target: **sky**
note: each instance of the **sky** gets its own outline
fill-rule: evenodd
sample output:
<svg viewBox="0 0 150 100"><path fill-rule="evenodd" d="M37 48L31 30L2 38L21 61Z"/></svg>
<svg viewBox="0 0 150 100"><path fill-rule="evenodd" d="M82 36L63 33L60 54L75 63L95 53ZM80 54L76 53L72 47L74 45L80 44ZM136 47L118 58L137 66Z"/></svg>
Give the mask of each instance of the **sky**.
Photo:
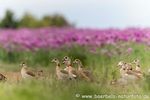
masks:
<svg viewBox="0 0 150 100"><path fill-rule="evenodd" d="M25 12L29 12L33 14L35 16L39 18L40 18L45 15L51 15L57 13L64 15L70 22L75 23L77 27L84 28L108 28L113 27L117 28L136 27L150 27L150 0L0 0L0 17L1 19L4 15L6 10L8 9L12 10L15 14L15 18L20 18Z"/></svg>

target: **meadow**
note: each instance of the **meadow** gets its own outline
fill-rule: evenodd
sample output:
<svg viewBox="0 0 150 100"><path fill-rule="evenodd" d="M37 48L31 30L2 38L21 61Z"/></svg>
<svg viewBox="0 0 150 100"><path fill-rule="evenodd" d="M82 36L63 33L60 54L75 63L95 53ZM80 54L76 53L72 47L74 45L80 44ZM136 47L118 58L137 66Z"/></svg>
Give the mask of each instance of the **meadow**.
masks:
<svg viewBox="0 0 150 100"><path fill-rule="evenodd" d="M22 80L18 82L7 81L0 83L0 96L2 100L60 100L71 100L94 99L105 100L109 99L128 100L149 100L150 92L150 77L148 71L150 67L150 51L149 43L150 37L150 29L143 29L133 28L121 30L117 29L108 29L102 30L94 29L96 30L88 29L58 28L42 28L40 29L20 29L16 30L8 29L0 29L0 42L1 46L0 53L0 71L20 72L21 67L20 69L19 65L22 61L26 61L28 66L34 69L43 69L47 76L45 79L39 80L34 79L32 80ZM69 56L73 60L77 58L81 60L86 68L92 70L97 81L98 82L94 83L83 81L57 81L55 74L55 65L50 61L54 58L59 58L61 61L64 56ZM119 78L119 70L116 64L120 61L132 62L135 59L140 59L141 68L144 73L144 78L136 84L130 84L124 87L117 85L111 85L111 80L115 78ZM73 66L76 68L76 65Z"/></svg>

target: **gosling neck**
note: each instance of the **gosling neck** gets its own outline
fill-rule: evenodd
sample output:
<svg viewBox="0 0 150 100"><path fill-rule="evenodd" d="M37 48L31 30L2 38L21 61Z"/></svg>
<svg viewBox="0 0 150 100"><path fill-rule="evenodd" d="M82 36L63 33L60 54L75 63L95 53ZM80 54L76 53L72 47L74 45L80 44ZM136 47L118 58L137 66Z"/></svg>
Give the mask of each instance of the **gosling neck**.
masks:
<svg viewBox="0 0 150 100"><path fill-rule="evenodd" d="M78 69L82 69L83 67L82 63L81 62L77 63L78 65Z"/></svg>

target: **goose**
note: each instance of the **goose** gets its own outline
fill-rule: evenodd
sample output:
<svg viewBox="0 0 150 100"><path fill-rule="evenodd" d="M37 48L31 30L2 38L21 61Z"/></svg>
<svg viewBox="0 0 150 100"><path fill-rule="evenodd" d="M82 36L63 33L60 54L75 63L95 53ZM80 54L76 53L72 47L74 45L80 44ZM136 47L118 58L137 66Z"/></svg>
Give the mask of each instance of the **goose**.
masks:
<svg viewBox="0 0 150 100"><path fill-rule="evenodd" d="M135 70L138 72L141 72L141 67L139 63L140 63L139 59L137 59L133 61L133 64L137 65L136 66Z"/></svg>
<svg viewBox="0 0 150 100"><path fill-rule="evenodd" d="M132 70L136 73L138 74L136 75L140 75L138 76L143 77L143 73L141 69L141 67L139 63L140 63L139 59L137 59L133 61L133 65L134 63L136 67L135 66L135 70Z"/></svg>
<svg viewBox="0 0 150 100"><path fill-rule="evenodd" d="M22 77L21 78L21 74L18 70L18 72L12 72L8 71L6 72L2 72L2 73L6 78L7 76L7 81L15 83L13 82L19 82L20 81Z"/></svg>
<svg viewBox="0 0 150 100"><path fill-rule="evenodd" d="M126 68L125 64L127 64L123 61L119 61L121 62L118 62L117 67L122 68Z"/></svg>
<svg viewBox="0 0 150 100"><path fill-rule="evenodd" d="M30 79L36 77L35 73L29 70L26 64L23 62L22 64L21 62L21 67L22 67L21 71L21 75L23 79Z"/></svg>
<svg viewBox="0 0 150 100"><path fill-rule="evenodd" d="M138 73L140 72L138 72L132 68L132 63L128 63L121 61L120 61L117 66L121 67L120 68L120 75L123 76L125 75L132 76L134 75L135 76L139 79L141 78L141 75Z"/></svg>
<svg viewBox="0 0 150 100"><path fill-rule="evenodd" d="M75 59L73 62L73 63L78 65L78 71L80 78L85 79L87 81L91 81L92 83L93 79L93 76L91 72L91 71L84 69L83 66L82 62L78 59Z"/></svg>
<svg viewBox="0 0 150 100"><path fill-rule="evenodd" d="M55 58L50 62L56 63L56 75L58 80L68 80L69 79L69 75L68 71L64 70L60 68L60 63L58 59L56 58Z"/></svg>
<svg viewBox="0 0 150 100"><path fill-rule="evenodd" d="M125 64L124 63L123 61L119 61L117 65L117 66L121 67Z"/></svg>
<svg viewBox="0 0 150 100"><path fill-rule="evenodd" d="M66 68L64 70L68 71L70 79L71 78L72 79L76 79L78 76L78 74L76 70L74 70L76 69L72 67L71 63L71 59L67 56L65 56L63 60L63 64L67 65L66 66Z"/></svg>
<svg viewBox="0 0 150 100"><path fill-rule="evenodd" d="M0 81L6 81L7 79L5 75L4 77L4 75L0 73Z"/></svg>
<svg viewBox="0 0 150 100"><path fill-rule="evenodd" d="M122 61L120 61L117 66L121 68L123 67L125 69L130 70L134 69L132 67L132 64L131 63L127 63Z"/></svg>
<svg viewBox="0 0 150 100"><path fill-rule="evenodd" d="M66 64L66 68L65 66L64 70L69 71L69 66L71 66L71 59L67 56L66 55L63 59L63 64Z"/></svg>
<svg viewBox="0 0 150 100"><path fill-rule="evenodd" d="M141 78L135 73L131 70L129 70L128 71L127 66L125 62L120 68L120 72L121 78L123 78L131 81L135 81Z"/></svg>

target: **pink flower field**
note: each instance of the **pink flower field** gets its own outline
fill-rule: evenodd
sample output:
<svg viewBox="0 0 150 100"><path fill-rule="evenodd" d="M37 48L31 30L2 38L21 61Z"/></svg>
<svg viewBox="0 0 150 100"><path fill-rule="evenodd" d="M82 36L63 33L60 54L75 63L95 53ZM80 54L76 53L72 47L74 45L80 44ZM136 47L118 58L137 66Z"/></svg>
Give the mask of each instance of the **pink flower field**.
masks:
<svg viewBox="0 0 150 100"><path fill-rule="evenodd" d="M150 45L150 29L148 28L143 29L137 28L119 29L86 29L66 28L47 28L31 29L24 28L20 29L0 29L0 43L3 48L7 49L11 48L12 49L16 49L32 50L45 49L54 48L58 48L65 45L67 46L71 46L73 44L84 46L99 47L106 44L114 44L118 42L119 41L129 41L133 42L142 43L149 45Z"/></svg>

